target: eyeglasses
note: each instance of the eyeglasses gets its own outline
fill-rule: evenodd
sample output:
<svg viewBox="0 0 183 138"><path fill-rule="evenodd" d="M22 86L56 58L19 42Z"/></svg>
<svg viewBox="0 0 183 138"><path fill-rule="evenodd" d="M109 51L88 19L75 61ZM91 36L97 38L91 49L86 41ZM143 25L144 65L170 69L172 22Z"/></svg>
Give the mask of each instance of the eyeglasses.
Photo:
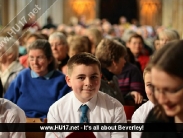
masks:
<svg viewBox="0 0 183 138"><path fill-rule="evenodd" d="M28 56L29 61L35 61L33 60L39 61L39 62L44 60L46 57L44 56L40 56L34 57L30 56L29 58Z"/></svg>
<svg viewBox="0 0 183 138"><path fill-rule="evenodd" d="M153 86L153 92L156 93L161 93L165 94L169 96L176 94L174 93L181 92L179 91L183 89L183 85L182 85L176 89L172 90L161 90Z"/></svg>

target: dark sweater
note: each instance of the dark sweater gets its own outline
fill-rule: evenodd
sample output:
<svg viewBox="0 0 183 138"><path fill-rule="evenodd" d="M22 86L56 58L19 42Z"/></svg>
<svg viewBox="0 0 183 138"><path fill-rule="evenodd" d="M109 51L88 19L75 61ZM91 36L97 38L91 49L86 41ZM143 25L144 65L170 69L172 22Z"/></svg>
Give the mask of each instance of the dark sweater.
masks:
<svg viewBox="0 0 183 138"><path fill-rule="evenodd" d="M169 117L165 116L165 117L161 117L159 116L162 111L158 110L158 106L155 106L150 112L146 119L144 129L145 132L142 133L141 138L183 138L183 133L182 129L178 134L177 127L178 126L182 128L182 124L178 124L174 123L174 117ZM165 119L166 118L166 121Z"/></svg>
<svg viewBox="0 0 183 138"><path fill-rule="evenodd" d="M134 91L136 91L140 93L144 96L146 95L145 92L145 88L143 79L142 74L138 68L134 65L130 63L126 62L121 74L117 76L118 78L119 85L120 89L124 96L126 96L129 92Z"/></svg>
<svg viewBox="0 0 183 138"><path fill-rule="evenodd" d="M46 80L44 77L32 78L31 75L31 71L28 67L28 69L24 69L11 84L4 97L10 100L16 104L22 109L25 111L26 116L32 118L37 117L46 118L47 113L50 106L56 101L69 92L70 92L70 89L66 83L65 78L65 77L62 73L58 71L54 71L54 72L50 79Z"/></svg>

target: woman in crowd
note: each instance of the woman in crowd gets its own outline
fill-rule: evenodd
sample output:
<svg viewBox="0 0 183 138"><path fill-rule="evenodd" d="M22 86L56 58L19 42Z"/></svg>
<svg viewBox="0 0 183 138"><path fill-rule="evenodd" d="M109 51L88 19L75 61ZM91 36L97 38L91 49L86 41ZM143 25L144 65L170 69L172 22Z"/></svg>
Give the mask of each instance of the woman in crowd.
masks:
<svg viewBox="0 0 183 138"><path fill-rule="evenodd" d="M63 74L56 70L55 62L51 49L49 42L46 40L40 40L38 39L28 47L28 58L29 68L26 69L22 71L12 83L9 88L5 95L5 98L10 100L16 104L25 111L26 116L32 118L36 117L37 118L45 118L47 114L49 108L52 104L63 96L70 91L70 89L67 85L65 80L65 76Z"/></svg>
<svg viewBox="0 0 183 138"><path fill-rule="evenodd" d="M49 36L49 43L50 43L53 55L57 62L58 68L61 72L63 68L66 65L69 58L68 53L68 44L66 38L66 37L63 33L57 32L54 33Z"/></svg>
<svg viewBox="0 0 183 138"><path fill-rule="evenodd" d="M174 30L169 29L165 29L161 31L161 33L160 31L158 35L159 39L159 44L156 48L156 50L159 50L161 48L167 43L173 40L179 40L180 38L179 34L177 34L179 33Z"/></svg>
<svg viewBox="0 0 183 138"><path fill-rule="evenodd" d="M117 77L114 75L118 75L121 74L123 68L125 63L126 63L125 58L126 52L126 48L121 43L116 40L108 39L102 39L102 40L97 47L95 55L99 60L101 62L102 70L101 68L102 74L102 79L101 83L100 90L106 93L120 101L123 105L124 104L124 100L122 92L120 91ZM107 83L104 83L105 82Z"/></svg>
<svg viewBox="0 0 183 138"><path fill-rule="evenodd" d="M100 42L102 39L102 34L97 28L93 27L86 29L85 35L88 37L91 42L91 53L94 54L95 54L95 51L97 46Z"/></svg>
<svg viewBox="0 0 183 138"><path fill-rule="evenodd" d="M26 36L25 41L24 39L26 46L26 50L29 46L29 45L38 39L46 39L40 34L36 33L30 34L32 33L28 34L28 36ZM19 58L20 65L21 63L26 69L28 66L28 54L24 55Z"/></svg>
<svg viewBox="0 0 183 138"><path fill-rule="evenodd" d="M3 95L4 95L10 84L15 78L20 71L24 68L18 61L17 58L18 60L19 53L18 44L16 40L12 38L13 39L11 39L5 43L2 44L4 44L2 48L0 48L0 77L2 82L3 90ZM0 42L3 42L5 39L5 37L0 37Z"/></svg>
<svg viewBox="0 0 183 138"><path fill-rule="evenodd" d="M153 130L150 130L149 127L144 126L146 127L143 129L147 130L147 127L150 132L143 132L142 134L142 138L178 138L183 136L183 134L178 132L183 132L175 125L178 123L183 123L183 70L183 53L182 55L183 49L183 40L179 40L181 41L176 41L170 42L162 47L154 56L151 62L151 67L152 83L154 87L154 93L155 101L157 101L157 105L150 112L145 122L146 123L154 123L150 125L152 125ZM159 129L161 131L157 132ZM171 124L169 123L173 123L173 125ZM153 131L157 131L155 132L151 132ZM153 125L155 123L157 124Z"/></svg>
<svg viewBox="0 0 183 138"><path fill-rule="evenodd" d="M150 101L148 101L139 107L134 113L132 117L132 123L144 123L146 118L151 110L154 106L153 91L153 86L151 82L151 75L150 68L148 65L144 70L143 76L144 78L145 85L145 89L147 96L149 100ZM141 134L141 132L132 132L132 138L140 138Z"/></svg>

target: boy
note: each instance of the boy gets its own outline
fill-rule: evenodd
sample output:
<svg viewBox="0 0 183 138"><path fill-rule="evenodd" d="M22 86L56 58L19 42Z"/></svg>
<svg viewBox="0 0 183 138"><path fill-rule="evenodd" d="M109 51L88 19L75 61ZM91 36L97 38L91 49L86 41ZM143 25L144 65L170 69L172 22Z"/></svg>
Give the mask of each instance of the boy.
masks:
<svg viewBox="0 0 183 138"><path fill-rule="evenodd" d="M68 73L66 77L67 84L74 90L53 104L50 108L48 114L48 123L80 123L84 122L95 123L126 123L126 116L122 105L120 102L106 94L99 91L100 84L101 80L101 66L99 60L91 54L87 53L81 53L73 56L67 63L68 67ZM98 138L126 138L128 133L124 132L94 132L94 135ZM63 138L67 136L71 132L65 132L61 133L57 132L53 133L54 132L46 132L46 138L55 137ZM83 111L81 111L83 107L87 107L87 112L85 117L83 117Z"/></svg>

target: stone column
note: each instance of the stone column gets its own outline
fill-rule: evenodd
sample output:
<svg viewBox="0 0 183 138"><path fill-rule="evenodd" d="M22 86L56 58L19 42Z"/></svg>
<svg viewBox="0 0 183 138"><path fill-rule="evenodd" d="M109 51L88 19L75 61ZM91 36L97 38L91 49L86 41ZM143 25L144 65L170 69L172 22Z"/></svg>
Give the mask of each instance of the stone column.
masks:
<svg viewBox="0 0 183 138"><path fill-rule="evenodd" d="M183 38L183 29L182 25L183 21L183 0L163 0L163 12L162 21L162 25L169 28L177 30L179 33L181 38Z"/></svg>

